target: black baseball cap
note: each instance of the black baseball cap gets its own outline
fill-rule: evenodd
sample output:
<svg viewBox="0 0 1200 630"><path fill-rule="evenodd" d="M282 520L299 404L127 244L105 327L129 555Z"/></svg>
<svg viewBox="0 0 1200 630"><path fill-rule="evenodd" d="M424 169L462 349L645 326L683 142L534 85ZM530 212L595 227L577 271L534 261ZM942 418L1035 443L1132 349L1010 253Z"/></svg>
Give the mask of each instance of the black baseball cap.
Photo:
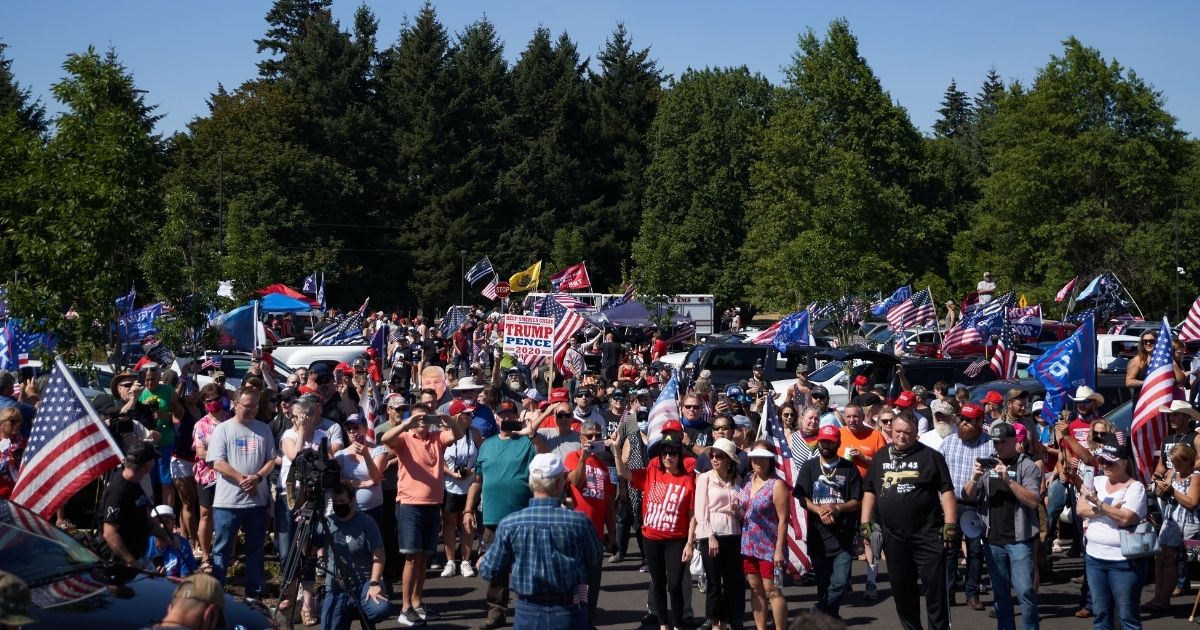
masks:
<svg viewBox="0 0 1200 630"><path fill-rule="evenodd" d="M1117 436L1112 433L1108 433L1104 438L1097 457L1110 462L1115 462L1122 459L1127 459L1131 456L1127 445L1121 444Z"/></svg>
<svg viewBox="0 0 1200 630"><path fill-rule="evenodd" d="M125 460L139 466L159 458L159 454L152 444L144 441L138 441L127 449Z"/></svg>

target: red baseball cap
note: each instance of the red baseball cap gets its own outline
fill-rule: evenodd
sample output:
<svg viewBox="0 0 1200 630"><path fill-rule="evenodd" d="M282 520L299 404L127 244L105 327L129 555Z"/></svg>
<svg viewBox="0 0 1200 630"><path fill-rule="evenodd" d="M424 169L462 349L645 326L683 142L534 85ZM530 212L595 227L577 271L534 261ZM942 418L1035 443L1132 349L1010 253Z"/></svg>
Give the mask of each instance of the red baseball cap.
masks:
<svg viewBox="0 0 1200 630"><path fill-rule="evenodd" d="M960 415L966 418L974 420L982 418L984 413L981 407L973 403L965 403L960 411Z"/></svg>
<svg viewBox="0 0 1200 630"><path fill-rule="evenodd" d="M910 391L902 391L895 400L895 407L908 408L914 406L916 398L914 393Z"/></svg>
<svg viewBox="0 0 1200 630"><path fill-rule="evenodd" d="M459 399L455 399L449 404L448 411L449 415L457 415L466 412L473 412L477 404L473 401L466 401Z"/></svg>
<svg viewBox="0 0 1200 630"><path fill-rule="evenodd" d="M838 442L840 441L840 430L836 427L832 425L826 425L819 428L817 436L818 441L823 440Z"/></svg>
<svg viewBox="0 0 1200 630"><path fill-rule="evenodd" d="M1004 403L1004 398L1002 394L995 390L993 390L988 392L982 400L983 403L995 404L999 405Z"/></svg>
<svg viewBox="0 0 1200 630"><path fill-rule="evenodd" d="M675 420L667 420L663 425L660 432L683 432L683 426L679 421Z"/></svg>
<svg viewBox="0 0 1200 630"><path fill-rule="evenodd" d="M549 392L548 402L552 404L555 403L563 403L568 402L568 391L564 388L554 388Z"/></svg>
<svg viewBox="0 0 1200 630"><path fill-rule="evenodd" d="M854 378L853 384L856 386L869 384L868 378L864 375L860 374Z"/></svg>

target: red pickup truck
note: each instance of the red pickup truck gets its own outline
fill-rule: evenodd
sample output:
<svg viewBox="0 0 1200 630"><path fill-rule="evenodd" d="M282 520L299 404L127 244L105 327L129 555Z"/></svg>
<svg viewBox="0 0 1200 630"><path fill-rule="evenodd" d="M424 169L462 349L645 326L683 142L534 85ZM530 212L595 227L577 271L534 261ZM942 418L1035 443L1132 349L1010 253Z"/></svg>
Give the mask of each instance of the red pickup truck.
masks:
<svg viewBox="0 0 1200 630"><path fill-rule="evenodd" d="M1069 337L1077 328L1077 324L1052 321L1043 321L1041 332L1037 337L1018 336L1017 343L1023 345L1031 345L1045 343L1056 343ZM913 351L913 355L930 358L949 358L942 355L940 345L931 343L917 343ZM985 355L985 344L968 344L958 348L953 352L953 357L962 357L981 356Z"/></svg>

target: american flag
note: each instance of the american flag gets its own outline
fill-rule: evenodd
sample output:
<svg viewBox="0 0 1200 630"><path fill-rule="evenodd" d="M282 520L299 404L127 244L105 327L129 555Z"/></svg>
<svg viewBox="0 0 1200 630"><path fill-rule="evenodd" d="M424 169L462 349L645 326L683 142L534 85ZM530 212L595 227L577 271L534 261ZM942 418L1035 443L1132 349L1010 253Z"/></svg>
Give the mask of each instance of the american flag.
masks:
<svg viewBox="0 0 1200 630"><path fill-rule="evenodd" d="M554 334L552 340L552 349L555 366L561 369L573 335L589 323L576 309L586 308L587 304L567 295L553 293L545 296L542 300L537 310L537 316L555 318ZM534 362L540 364L540 359Z"/></svg>
<svg viewBox="0 0 1200 630"><path fill-rule="evenodd" d="M493 280L486 285L484 287L481 291L482 295L489 300L495 300L497 297L497 289L499 280L498 276L493 276Z"/></svg>
<svg viewBox="0 0 1200 630"><path fill-rule="evenodd" d="M214 355L210 355L204 359L199 368L201 371L213 369L214 370L220 370L223 360L223 356L219 353Z"/></svg>
<svg viewBox="0 0 1200 630"><path fill-rule="evenodd" d="M451 306L442 319L440 328L444 337L449 338L466 321L471 309L467 306L461 305L459 306Z"/></svg>
<svg viewBox="0 0 1200 630"><path fill-rule="evenodd" d="M1155 453L1162 445L1167 433L1167 421L1158 408L1171 405L1175 383L1170 324L1164 316L1155 347L1151 354L1145 379L1134 407L1130 431L1133 450L1142 482L1148 483L1155 466Z"/></svg>
<svg viewBox="0 0 1200 630"><path fill-rule="evenodd" d="M694 337L696 333L696 325L692 320L678 326L674 334L664 341L669 346L685 341Z"/></svg>
<svg viewBox="0 0 1200 630"><path fill-rule="evenodd" d="M871 310L872 314L877 316L886 314L893 308L905 301L911 298L912 293L910 286L906 285L896 289L894 293L885 300L878 301L871 306Z"/></svg>
<svg viewBox="0 0 1200 630"><path fill-rule="evenodd" d="M906 300L891 308L887 313L886 317L891 328L897 331L901 330L906 326L917 326L936 316L932 302L930 290L927 288L912 295L910 299Z"/></svg>
<svg viewBox="0 0 1200 630"><path fill-rule="evenodd" d="M1056 294L1055 299L1056 302L1062 302L1067 299L1075 286L1079 276L1074 277Z"/></svg>
<svg viewBox="0 0 1200 630"><path fill-rule="evenodd" d="M980 359L971 363L964 370L964 374L970 378L974 378L978 377L984 367L988 367L989 363L986 359Z"/></svg>
<svg viewBox="0 0 1200 630"><path fill-rule="evenodd" d="M990 364L997 377L1001 379L1011 379L1017 377L1017 353L1015 349L1015 341L1011 324L1006 317L1003 323L1000 336L991 359Z"/></svg>
<svg viewBox="0 0 1200 630"><path fill-rule="evenodd" d="M362 332L369 301L368 297L356 312L341 316L314 334L310 342L315 345L353 345L363 343Z"/></svg>
<svg viewBox="0 0 1200 630"><path fill-rule="evenodd" d="M749 343L757 345L768 345L772 344L782 324L782 319L773 324L765 330L757 334L756 336L749 339Z"/></svg>
<svg viewBox="0 0 1200 630"><path fill-rule="evenodd" d="M783 429L774 399L769 395L765 400L760 428L760 439L769 440L775 448L776 473L789 489L794 488L799 469ZM807 516L804 504L789 493L790 511L786 536L786 554L785 565L788 572L793 578L799 578L801 574L811 572L812 565L807 553L807 546L804 536L807 529Z"/></svg>
<svg viewBox="0 0 1200 630"><path fill-rule="evenodd" d="M662 426L669 420L680 421L680 411L678 397L679 384L678 379L678 372L674 372L664 387L656 401L652 406L648 414L648 446L652 446L661 440Z"/></svg>
<svg viewBox="0 0 1200 630"><path fill-rule="evenodd" d="M1011 292L992 301L998 303L995 307L990 303L968 315L945 334L941 348L942 355L948 357L954 352L967 345L980 345L984 343L985 338L990 337L992 329L1002 326L1006 313L1007 306L1004 302L1011 302L1012 296Z"/></svg>
<svg viewBox="0 0 1200 630"><path fill-rule="evenodd" d="M33 588L30 592L30 599L38 608L46 609L71 603L86 599L106 589L106 586L85 573L78 573L45 585Z"/></svg>
<svg viewBox="0 0 1200 630"><path fill-rule="evenodd" d="M1200 297L1198 297L1191 307L1185 320L1181 325L1179 339L1184 342L1192 341L1200 338Z"/></svg>
<svg viewBox="0 0 1200 630"><path fill-rule="evenodd" d="M73 378L60 359L56 359L50 380L43 395L42 403L34 420L21 472L12 492L11 499L45 518L49 518L56 509L80 489L121 462L121 453L109 432L84 398Z"/></svg>

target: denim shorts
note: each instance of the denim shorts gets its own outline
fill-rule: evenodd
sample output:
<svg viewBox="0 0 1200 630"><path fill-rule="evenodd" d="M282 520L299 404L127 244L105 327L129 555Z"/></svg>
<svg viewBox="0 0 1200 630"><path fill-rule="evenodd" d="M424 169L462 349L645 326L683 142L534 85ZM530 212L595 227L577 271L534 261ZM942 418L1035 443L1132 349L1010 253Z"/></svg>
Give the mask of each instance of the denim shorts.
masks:
<svg viewBox="0 0 1200 630"><path fill-rule="evenodd" d="M397 533L399 552L403 554L432 554L436 550L441 522L441 505L404 505L396 505Z"/></svg>

